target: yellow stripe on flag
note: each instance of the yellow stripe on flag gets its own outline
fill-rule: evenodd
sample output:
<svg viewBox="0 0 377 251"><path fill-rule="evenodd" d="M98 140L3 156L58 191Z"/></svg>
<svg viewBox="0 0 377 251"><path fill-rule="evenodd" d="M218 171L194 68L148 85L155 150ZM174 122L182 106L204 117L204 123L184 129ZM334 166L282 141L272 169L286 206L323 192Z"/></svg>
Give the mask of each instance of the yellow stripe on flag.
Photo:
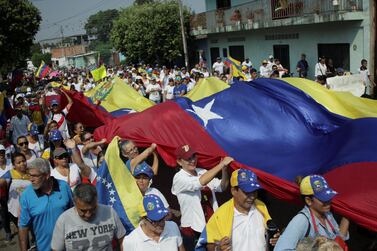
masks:
<svg viewBox="0 0 377 251"><path fill-rule="evenodd" d="M187 94L184 96L190 99L194 102L195 102L202 99L212 95L228 88L229 88L229 85L223 81L215 77L211 77L209 78L205 78L200 80L191 91Z"/></svg>
<svg viewBox="0 0 377 251"><path fill-rule="evenodd" d="M106 151L105 160L110 174L117 192L127 216L130 221L135 228L139 224L140 218L140 206L142 202L143 197L139 189L133 176L124 163L120 158L120 154L118 142L121 138L117 136L113 138Z"/></svg>
<svg viewBox="0 0 377 251"><path fill-rule="evenodd" d="M342 92L330 90L323 86L313 81L301 78L284 78L282 80L292 85L301 90L311 97L324 107L331 112L351 119L371 117L377 117L377 101L369 99L357 97L348 92Z"/></svg>

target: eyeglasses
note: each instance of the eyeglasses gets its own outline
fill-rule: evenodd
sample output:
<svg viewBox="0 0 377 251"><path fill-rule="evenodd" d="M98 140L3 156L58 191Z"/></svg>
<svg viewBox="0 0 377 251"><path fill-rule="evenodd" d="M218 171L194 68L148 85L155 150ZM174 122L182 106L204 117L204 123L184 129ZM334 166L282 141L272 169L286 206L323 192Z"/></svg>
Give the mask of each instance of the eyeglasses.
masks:
<svg viewBox="0 0 377 251"><path fill-rule="evenodd" d="M68 154L63 154L59 156L54 157L56 158L55 159L61 160L69 157Z"/></svg>
<svg viewBox="0 0 377 251"><path fill-rule="evenodd" d="M24 142L19 142L18 145L21 146L28 145L28 142L26 141Z"/></svg>
<svg viewBox="0 0 377 251"><path fill-rule="evenodd" d="M154 221L150 219L147 217L145 217L146 220L153 225L159 225L163 222L165 222L166 218L166 216L164 217L158 221Z"/></svg>

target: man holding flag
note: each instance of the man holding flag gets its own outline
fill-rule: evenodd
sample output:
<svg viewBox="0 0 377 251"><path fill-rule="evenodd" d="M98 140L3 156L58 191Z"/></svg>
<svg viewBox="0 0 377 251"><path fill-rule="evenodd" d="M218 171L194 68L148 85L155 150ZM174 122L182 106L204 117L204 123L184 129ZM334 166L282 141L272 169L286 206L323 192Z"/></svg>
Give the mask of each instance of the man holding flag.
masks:
<svg viewBox="0 0 377 251"><path fill-rule="evenodd" d="M257 199L257 191L262 188L257 180L257 176L250 170L241 168L232 172L230 181L231 185L231 193L233 198L220 207L209 220L200 237L196 250L207 250L211 251L218 250L230 250L245 251L249 250L264 251L268 242L273 245L275 245L280 233L277 233L268 240L266 240L266 231L268 223L272 221L265 204L261 201Z"/></svg>

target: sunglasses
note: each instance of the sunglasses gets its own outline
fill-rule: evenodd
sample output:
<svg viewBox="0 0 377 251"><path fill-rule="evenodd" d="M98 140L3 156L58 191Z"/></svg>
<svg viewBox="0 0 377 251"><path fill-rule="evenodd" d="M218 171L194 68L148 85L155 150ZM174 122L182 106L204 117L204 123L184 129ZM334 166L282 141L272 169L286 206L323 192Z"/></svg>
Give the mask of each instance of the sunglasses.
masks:
<svg viewBox="0 0 377 251"><path fill-rule="evenodd" d="M56 156L55 159L61 160L67 158L68 158L68 154L61 154L63 155Z"/></svg>
<svg viewBox="0 0 377 251"><path fill-rule="evenodd" d="M25 142L21 142L17 144L20 146L28 145L28 142L26 141Z"/></svg>

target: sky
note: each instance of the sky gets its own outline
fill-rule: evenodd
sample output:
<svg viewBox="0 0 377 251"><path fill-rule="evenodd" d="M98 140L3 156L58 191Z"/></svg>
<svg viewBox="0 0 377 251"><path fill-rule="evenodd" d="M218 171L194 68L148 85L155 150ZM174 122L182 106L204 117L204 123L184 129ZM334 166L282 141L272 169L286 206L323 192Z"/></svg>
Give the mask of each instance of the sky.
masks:
<svg viewBox="0 0 377 251"><path fill-rule="evenodd" d="M36 36L36 40L39 41L44 39L61 37L61 30L63 30L63 35L67 36L85 33L84 26L89 16L96 13L101 10L124 8L132 4L134 0L30 0L40 11L42 18L42 20L39 31ZM205 0L182 0L183 4L189 7L197 13L205 11Z"/></svg>

